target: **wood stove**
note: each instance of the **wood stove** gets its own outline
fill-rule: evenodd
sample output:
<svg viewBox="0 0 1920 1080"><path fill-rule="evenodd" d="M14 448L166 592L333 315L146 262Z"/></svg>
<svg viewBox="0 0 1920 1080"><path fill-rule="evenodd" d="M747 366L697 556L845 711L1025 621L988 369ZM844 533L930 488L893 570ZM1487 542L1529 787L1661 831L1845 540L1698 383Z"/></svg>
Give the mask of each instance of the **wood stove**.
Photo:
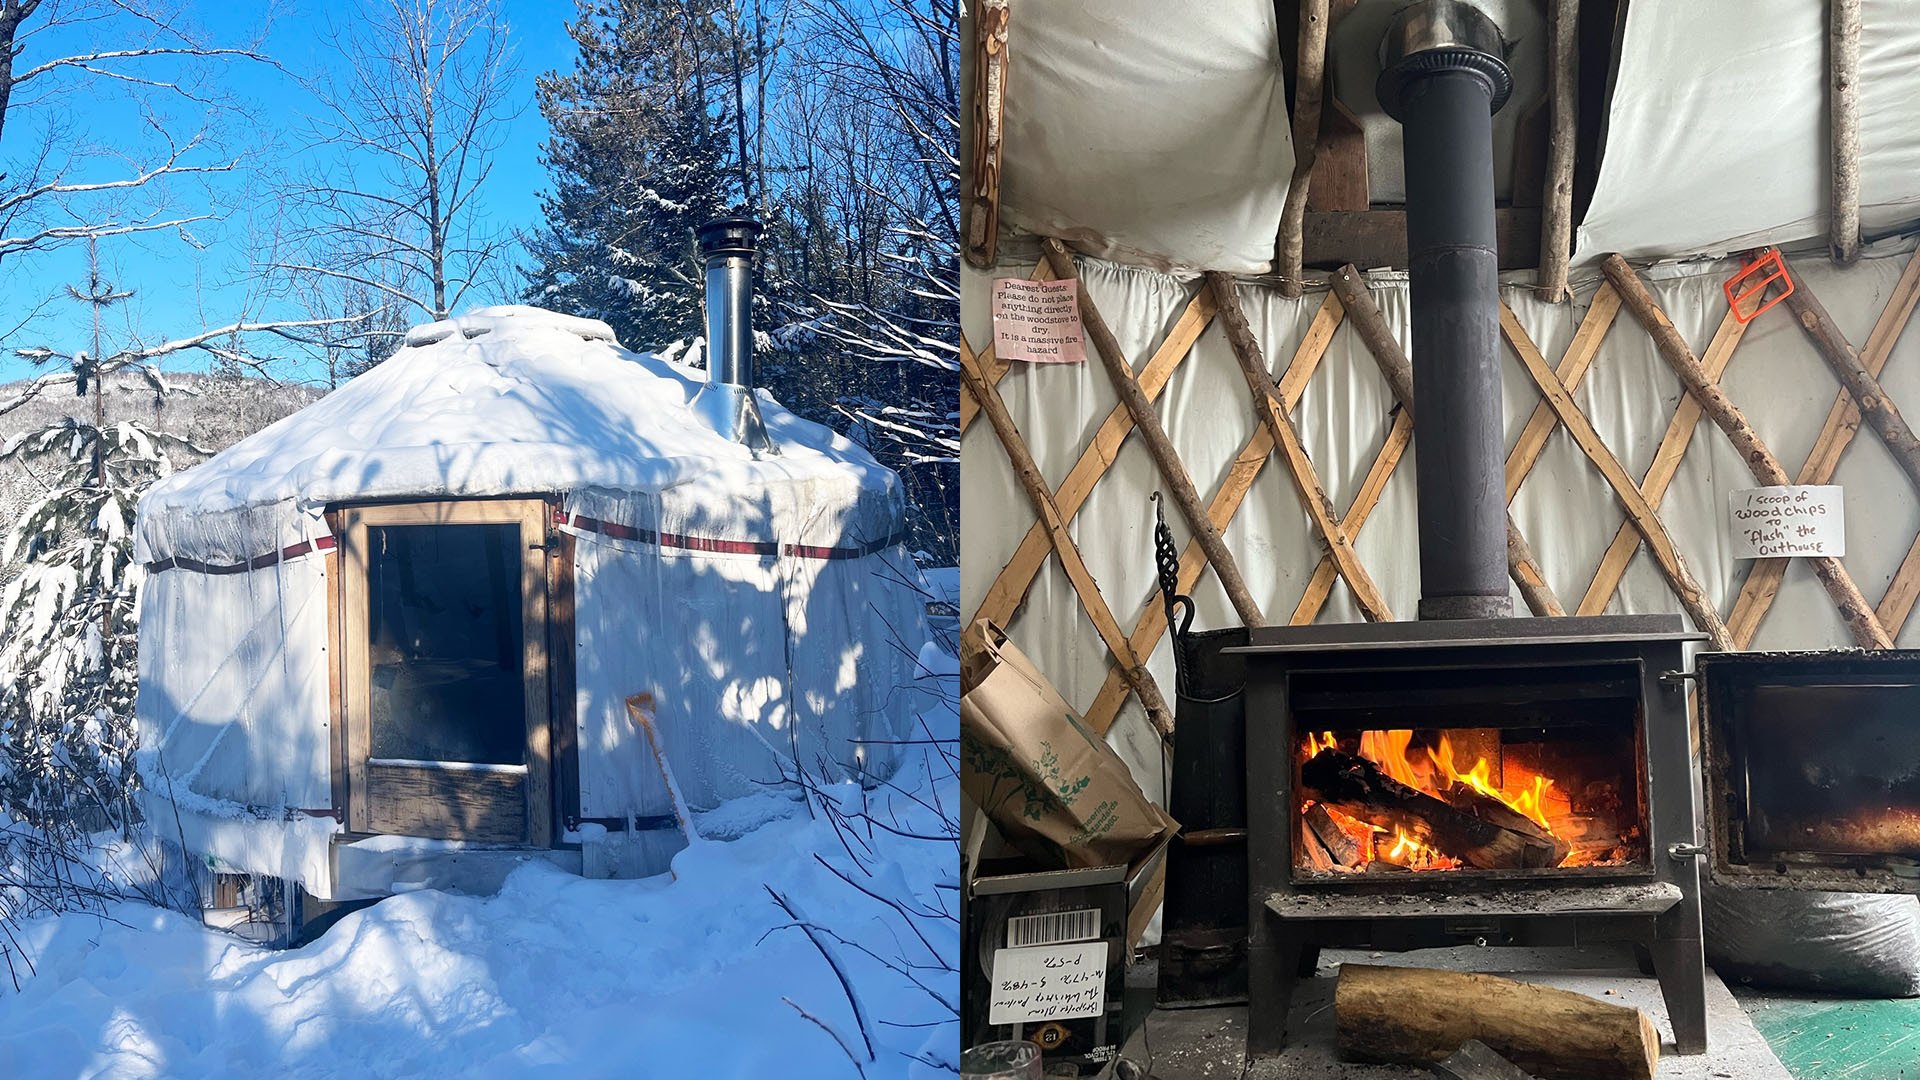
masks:
<svg viewBox="0 0 1920 1080"><path fill-rule="evenodd" d="M1296 979L1311 975L1319 948L1407 949L1451 945L1562 945L1629 941L1662 988L1678 1054L1707 1051L1700 894L1702 867L1718 886L1920 893L1920 652L1700 653L1688 671L1686 645L1704 636L1684 631L1678 615L1450 621L1252 629L1246 645L1224 650L1245 663L1249 1054L1272 1054L1284 1046L1286 1014ZM1689 686L1696 687L1700 726L1689 724Z"/></svg>
<svg viewBox="0 0 1920 1080"><path fill-rule="evenodd" d="M1700 639L1671 615L1578 618L1468 620L1255 629L1237 653L1246 663L1249 1051L1268 1054L1282 1047L1293 984L1323 947L1402 949L1461 943L1547 945L1607 940L1633 942L1659 977L1681 1052L1705 1049L1705 1009L1695 819L1697 793L1683 679L1685 642Z"/></svg>

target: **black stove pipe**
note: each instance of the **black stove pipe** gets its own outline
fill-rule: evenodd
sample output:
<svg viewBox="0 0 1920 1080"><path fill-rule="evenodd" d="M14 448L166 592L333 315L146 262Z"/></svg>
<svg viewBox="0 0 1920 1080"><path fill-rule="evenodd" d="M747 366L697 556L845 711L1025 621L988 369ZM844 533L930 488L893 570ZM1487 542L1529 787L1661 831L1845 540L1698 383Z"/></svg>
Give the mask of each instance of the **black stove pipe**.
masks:
<svg viewBox="0 0 1920 1080"><path fill-rule="evenodd" d="M1484 14L1459 0L1424 0L1401 11L1387 33L1377 91L1382 105L1403 127L1412 319L1411 356L1419 414L1416 461L1421 596L1418 612L1420 619L1494 618L1513 614L1508 584L1500 367L1500 341L1491 116L1505 104L1512 87L1498 30Z"/></svg>

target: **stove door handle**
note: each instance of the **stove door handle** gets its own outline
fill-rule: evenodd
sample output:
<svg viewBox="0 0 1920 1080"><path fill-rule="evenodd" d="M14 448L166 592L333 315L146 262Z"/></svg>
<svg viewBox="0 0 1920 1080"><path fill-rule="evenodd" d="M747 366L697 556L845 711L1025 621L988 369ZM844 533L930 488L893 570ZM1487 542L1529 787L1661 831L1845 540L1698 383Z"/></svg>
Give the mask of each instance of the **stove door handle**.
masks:
<svg viewBox="0 0 1920 1080"><path fill-rule="evenodd" d="M1703 858L1707 853L1706 845L1696 842L1676 842L1668 845L1667 853L1670 858L1677 860L1684 860L1690 858Z"/></svg>

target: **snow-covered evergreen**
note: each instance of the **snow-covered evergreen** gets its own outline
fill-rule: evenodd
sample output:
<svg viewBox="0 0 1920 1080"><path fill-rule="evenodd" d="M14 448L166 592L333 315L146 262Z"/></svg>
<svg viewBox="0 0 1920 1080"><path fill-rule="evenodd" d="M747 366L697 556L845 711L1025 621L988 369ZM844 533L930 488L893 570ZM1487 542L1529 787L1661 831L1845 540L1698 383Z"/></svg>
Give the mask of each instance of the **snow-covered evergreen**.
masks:
<svg viewBox="0 0 1920 1080"><path fill-rule="evenodd" d="M172 471L170 454L196 451L187 441L128 419L99 427L69 417L11 438L0 451L0 462L17 464L43 486L40 496L6 534L0 553L0 614L0 808L10 818L48 830L127 825L133 783L136 612L143 570L133 561L132 530L138 496L150 483Z"/></svg>
<svg viewBox="0 0 1920 1080"><path fill-rule="evenodd" d="M903 476L914 509L914 545L944 563L956 558L958 269L954 246L957 39L938 0L879 0L850 9L840 0L798 0L767 6L717 0L581 0L570 33L579 49L571 70L541 77L538 102L552 132L543 156L553 186L543 202L548 222L532 236L528 302L603 320L631 347L662 349L702 334L700 270L692 236L705 219L744 209L765 222L754 309L762 343L761 380L790 410L848 433Z"/></svg>
<svg viewBox="0 0 1920 1080"><path fill-rule="evenodd" d="M530 303L606 321L629 348L658 348L702 333L701 271L693 240L695 227L735 206L740 197L737 173L729 167L728 134L734 121L722 91L729 83L733 45L713 17L713 3L698 0L586 1L568 31L579 49L573 71L548 73L538 81L538 104L552 131L543 153L554 187L542 200L547 222L531 239L535 263L526 292Z"/></svg>

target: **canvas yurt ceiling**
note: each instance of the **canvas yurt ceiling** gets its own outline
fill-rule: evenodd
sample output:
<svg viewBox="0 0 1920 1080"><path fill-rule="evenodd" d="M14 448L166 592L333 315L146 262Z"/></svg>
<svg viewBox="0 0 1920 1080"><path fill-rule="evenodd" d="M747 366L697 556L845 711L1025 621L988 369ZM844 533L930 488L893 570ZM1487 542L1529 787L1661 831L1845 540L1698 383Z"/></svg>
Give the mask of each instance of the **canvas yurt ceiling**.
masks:
<svg viewBox="0 0 1920 1080"><path fill-rule="evenodd" d="M1298 0L1217 0L1190 6L1151 0L1010 0L1000 217L1003 230L1059 235L1089 254L1161 268L1208 268L1253 275L1269 271L1294 157L1289 115L1298 32ZM1826 238L1830 179L1828 5L1807 0L1586 0L1579 12L1573 263L1586 264L1611 251L1638 258L1719 255L1767 244L1794 245ZM1333 252L1323 230L1345 227L1334 215L1395 208L1404 197L1399 126L1383 114L1372 93L1382 33L1405 0L1333 0L1321 153L1338 137L1364 147L1364 184L1328 182L1317 164L1307 207L1307 266L1364 260L1365 246ZM1869 241L1920 223L1920 126L1911 121L1920 93L1920 21L1895 0L1863 0L1859 41L1858 178L1861 230ZM1550 112L1547 0L1478 0L1508 40L1515 95L1495 120L1496 186L1502 209L1503 267L1536 266Z"/></svg>

